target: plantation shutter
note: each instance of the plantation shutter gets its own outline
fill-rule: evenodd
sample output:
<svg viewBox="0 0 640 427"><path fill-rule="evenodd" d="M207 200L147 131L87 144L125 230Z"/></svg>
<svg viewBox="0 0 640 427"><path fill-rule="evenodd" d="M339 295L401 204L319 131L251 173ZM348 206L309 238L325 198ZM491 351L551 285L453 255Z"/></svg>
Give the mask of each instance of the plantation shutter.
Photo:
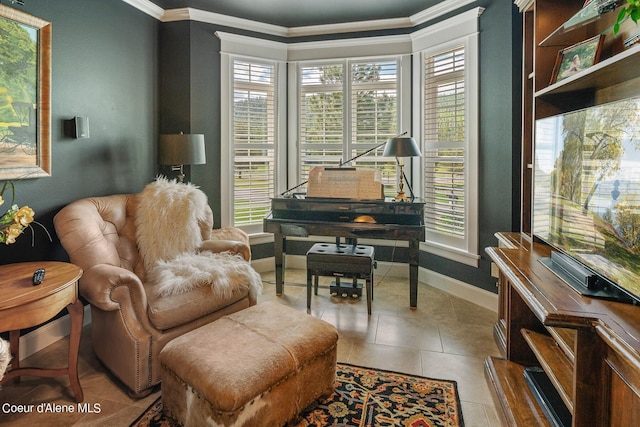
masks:
<svg viewBox="0 0 640 427"><path fill-rule="evenodd" d="M398 60L389 61L361 62L352 62L351 67L351 106L351 129L353 142L350 157L353 157L385 142L397 134ZM382 177L386 196L392 196L396 194L396 163L395 159L382 158L384 145L373 152L357 160L358 166L375 168L382 171Z"/></svg>
<svg viewBox="0 0 640 427"><path fill-rule="evenodd" d="M305 66L300 68L299 130L300 150L300 157L299 172L301 181L307 180L309 172L314 166L331 164L338 165L343 157L344 125L344 114L343 110L344 96L344 66L341 62L321 65Z"/></svg>
<svg viewBox="0 0 640 427"><path fill-rule="evenodd" d="M383 143L389 138L397 135L398 109L398 59L386 60L364 61L351 60L315 65L299 66L299 130L300 152L299 174L301 181L307 180L310 169L320 165L337 165ZM395 159L382 158L383 146L348 165L381 169L387 195L395 194L396 172Z"/></svg>
<svg viewBox="0 0 640 427"><path fill-rule="evenodd" d="M466 199L465 164L466 160L465 143L467 137L465 129L465 49L461 47L425 56L425 94L424 119L425 149L423 154L425 175L425 224L428 231L455 238L465 238L466 228Z"/></svg>
<svg viewBox="0 0 640 427"><path fill-rule="evenodd" d="M275 70L273 65L234 59L233 66L233 149L234 173L233 177L234 211L234 226L257 224L261 224L270 209L270 199L274 196L275 182Z"/></svg>

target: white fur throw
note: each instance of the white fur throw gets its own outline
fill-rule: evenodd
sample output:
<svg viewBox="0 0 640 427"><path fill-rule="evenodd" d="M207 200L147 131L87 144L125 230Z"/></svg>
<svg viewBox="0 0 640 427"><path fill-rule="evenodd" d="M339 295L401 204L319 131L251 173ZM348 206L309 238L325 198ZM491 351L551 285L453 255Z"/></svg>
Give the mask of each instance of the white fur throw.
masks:
<svg viewBox="0 0 640 427"><path fill-rule="evenodd" d="M203 241L199 221L206 219L208 203L206 195L194 185L178 183L176 180L170 181L163 177L158 177L155 182L148 184L141 193L135 214L136 234L137 244L147 272L147 279L161 296L181 294L203 285L211 285L215 295L221 297L230 296L233 289L240 287L248 288L251 296L255 297L261 292L262 284L260 276L242 256L225 253L197 252Z"/></svg>
<svg viewBox="0 0 640 427"><path fill-rule="evenodd" d="M8 342L0 338L0 381L4 376L4 374L11 360L10 346Z"/></svg>
<svg viewBox="0 0 640 427"><path fill-rule="evenodd" d="M149 272L149 279L156 284L156 291L162 296L174 295L187 292L199 286L210 284L217 297L229 297L234 289L239 288L247 289L254 300L262 291L262 281L260 276L242 256L226 253L220 253L202 252L195 254L184 253L169 261L159 261Z"/></svg>
<svg viewBox="0 0 640 427"><path fill-rule="evenodd" d="M145 186L140 196L135 219L137 244L147 270L160 260L169 260L184 252L194 252L202 243L202 237L198 222L206 217L207 199L206 195L194 185L189 183L185 184L179 183L175 180L170 181L163 177L158 177L155 181Z"/></svg>

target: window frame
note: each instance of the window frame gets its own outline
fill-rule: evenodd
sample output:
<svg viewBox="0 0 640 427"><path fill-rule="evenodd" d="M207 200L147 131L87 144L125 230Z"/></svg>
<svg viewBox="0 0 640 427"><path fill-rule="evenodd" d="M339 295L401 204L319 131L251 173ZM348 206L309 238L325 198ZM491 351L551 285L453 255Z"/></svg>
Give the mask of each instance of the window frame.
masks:
<svg viewBox="0 0 640 427"><path fill-rule="evenodd" d="M281 184L286 181L286 174L281 165L286 165L286 151L281 148L286 145L286 102L282 102L286 99L286 44L262 40L249 37L217 32L216 34L221 40L221 105L227 105L232 106L234 101L234 60L239 60L259 64L273 66L274 74L274 129L275 137L274 142L275 170L273 188L277 195ZM236 227L234 223L234 153L233 108L221 108L221 169L220 173L221 187L221 227ZM263 234L263 223L262 221L247 225L241 225L237 227L252 235Z"/></svg>
<svg viewBox="0 0 640 427"><path fill-rule="evenodd" d="M253 231L257 225L262 226L262 219L270 209L270 200L275 194L277 163L277 151L276 142L277 134L276 69L276 65L271 61L241 58L237 56L231 56L233 73L233 109L231 140L231 162L234 166L233 175L233 226ZM237 180L239 175L237 150L246 151L265 151L269 153L265 160L268 166L266 183L267 181L266 195L262 189L252 185L247 198L248 203L242 205L250 216L247 223L238 222L238 201L246 196L240 196L241 184ZM248 95L260 93L266 95L268 109L259 117L265 120L267 127L266 140L259 142L240 142L237 140L243 136L250 138L256 135L249 131L245 134L240 135L236 134L237 124L236 93ZM251 81L239 81L236 77L236 73L245 63L249 70L265 70L271 75L267 84ZM260 175L255 175L256 169L252 166L256 159L254 156L243 156L242 160L246 162L249 173L250 183L254 179L260 179ZM252 218L259 214L261 219L258 221ZM250 118L248 114L245 118L250 123Z"/></svg>
<svg viewBox="0 0 640 427"><path fill-rule="evenodd" d="M221 105L229 105L229 91L233 86L229 79L229 53L249 58L278 60L278 82L277 97L279 120L276 140L277 160L276 195L300 183L299 176L298 106L299 92L297 66L302 62L394 57L402 58L398 92L398 128L402 133L406 130L419 142L424 152L424 55L432 53L462 44L465 48L465 82L466 140L465 151L469 167L465 169L467 194L466 237L461 245L444 244L433 239L428 232L426 242L421 242L420 249L454 261L477 267L479 263L478 215L479 207L477 178L478 174L479 134L478 130L479 88L479 17L485 8L476 7L407 35L366 37L359 38L292 43L287 44L250 37L217 32L221 40ZM228 141L230 121L228 108L221 111L222 169L221 173L222 203L222 226L231 225L232 211L229 182L230 146L223 141ZM415 196L424 195L424 163L422 157L405 159L405 173L410 177ZM249 232L253 234L263 234L261 228ZM347 126L345 133L350 133L351 129Z"/></svg>
<svg viewBox="0 0 640 427"><path fill-rule="evenodd" d="M354 155L350 155L354 149L352 112L354 91L354 86L351 82L351 66L356 63L369 62L388 62L392 60L397 62L396 101L397 108L396 115L396 129L409 132L411 128L411 117L409 113L411 105L411 56L404 52L393 54L357 56L357 39L354 39L352 49L346 49L340 57L293 61L289 61L288 68L289 79L288 83L289 93L289 105L294 107L289 109L289 134L295 137L289 139L289 144L287 148L289 155L288 169L289 173L288 179L289 183L295 183L304 182L301 173L301 154L300 133L301 107L300 102L301 86L300 71L302 67L320 66L330 64L340 64L344 66L343 101L343 127L342 162L349 160ZM375 147L376 143L366 144L357 143L357 149L364 150Z"/></svg>
<svg viewBox="0 0 640 427"><path fill-rule="evenodd" d="M465 139L464 143L465 157L465 236L461 239L444 238L436 233L427 230L425 242L421 242L421 250L471 266L478 267L480 258L478 221L479 209L478 181L479 159L479 64L478 19L484 8L475 8L454 17L412 34L414 56L413 69L414 88L419 88L420 95L413 98L413 111L414 135L419 135L422 146L423 154L425 149L425 93L426 88L425 75L425 58L458 47L464 47L465 63L464 75L465 95ZM413 190L425 196L424 179L425 172L424 158L421 158L419 177L414 176L414 181L420 185L419 190Z"/></svg>

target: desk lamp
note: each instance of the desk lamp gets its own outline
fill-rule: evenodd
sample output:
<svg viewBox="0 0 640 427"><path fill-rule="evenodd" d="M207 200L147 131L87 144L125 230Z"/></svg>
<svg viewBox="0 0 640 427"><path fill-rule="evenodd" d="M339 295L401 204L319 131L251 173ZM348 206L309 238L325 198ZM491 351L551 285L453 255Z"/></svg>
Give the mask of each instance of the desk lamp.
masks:
<svg viewBox="0 0 640 427"><path fill-rule="evenodd" d="M410 137L399 136L399 137L390 138L387 142L383 153L383 157L395 157L400 170L399 183L399 191L393 200L398 201L408 202L409 198L404 194L404 182L406 181L411 194L411 201L414 198L412 189L403 171L404 164L402 162L399 158L404 157L416 157L422 155L414 138Z"/></svg>
<svg viewBox="0 0 640 427"><path fill-rule="evenodd" d="M159 148L159 164L164 165L170 165L173 171L179 171L178 178L179 182L183 182L185 177L183 169L184 165L206 164L204 138L204 134L170 134L160 135Z"/></svg>

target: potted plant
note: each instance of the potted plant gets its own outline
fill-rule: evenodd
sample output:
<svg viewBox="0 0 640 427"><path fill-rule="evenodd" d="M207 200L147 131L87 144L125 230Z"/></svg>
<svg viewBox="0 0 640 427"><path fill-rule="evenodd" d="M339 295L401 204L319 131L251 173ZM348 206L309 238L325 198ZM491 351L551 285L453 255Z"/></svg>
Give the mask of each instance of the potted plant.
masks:
<svg viewBox="0 0 640 427"><path fill-rule="evenodd" d="M625 19L630 18L637 24L640 19L640 0L626 0L626 4L620 11L617 18L615 25L614 23L613 32L616 36L620 29L620 25Z"/></svg>

